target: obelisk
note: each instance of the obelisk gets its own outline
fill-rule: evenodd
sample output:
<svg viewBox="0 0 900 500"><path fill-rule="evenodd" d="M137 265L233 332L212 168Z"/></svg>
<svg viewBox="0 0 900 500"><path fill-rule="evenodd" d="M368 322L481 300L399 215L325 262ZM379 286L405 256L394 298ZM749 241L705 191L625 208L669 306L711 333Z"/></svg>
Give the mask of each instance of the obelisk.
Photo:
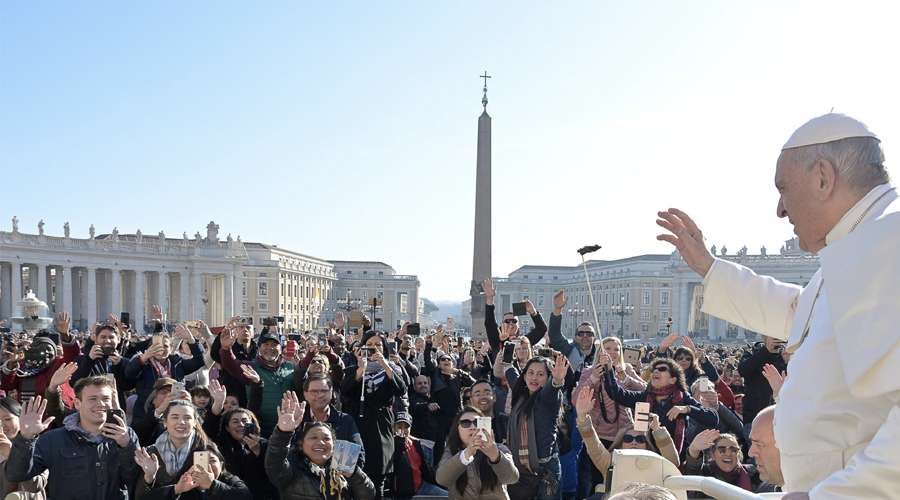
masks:
<svg viewBox="0 0 900 500"><path fill-rule="evenodd" d="M479 77L484 79L482 103L483 111L478 120L475 217L472 285L470 290L471 302L472 336L476 338L485 338L484 323L485 308L484 297L480 292L483 280L491 278L492 247L491 242L491 221L492 217L491 200L491 118L485 109L488 103L487 94L487 79L491 78L486 72Z"/></svg>

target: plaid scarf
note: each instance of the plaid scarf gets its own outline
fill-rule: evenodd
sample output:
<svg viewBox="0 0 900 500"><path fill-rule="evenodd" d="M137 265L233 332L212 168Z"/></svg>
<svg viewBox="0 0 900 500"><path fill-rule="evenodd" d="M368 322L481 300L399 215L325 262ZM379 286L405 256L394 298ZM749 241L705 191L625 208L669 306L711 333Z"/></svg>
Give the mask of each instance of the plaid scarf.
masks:
<svg viewBox="0 0 900 500"><path fill-rule="evenodd" d="M650 403L655 412L660 415L661 420L666 414L655 409L658 404L657 397L668 397L673 407L679 405L683 401L684 393L676 383L666 387L658 389L649 384L646 393L646 402ZM683 445L686 420L682 414L675 420L675 431L673 437L673 443L680 454Z"/></svg>
<svg viewBox="0 0 900 500"><path fill-rule="evenodd" d="M170 362L168 358L165 359L165 363L160 362L155 358L151 358L150 363L159 378L172 378L171 371L171 366Z"/></svg>

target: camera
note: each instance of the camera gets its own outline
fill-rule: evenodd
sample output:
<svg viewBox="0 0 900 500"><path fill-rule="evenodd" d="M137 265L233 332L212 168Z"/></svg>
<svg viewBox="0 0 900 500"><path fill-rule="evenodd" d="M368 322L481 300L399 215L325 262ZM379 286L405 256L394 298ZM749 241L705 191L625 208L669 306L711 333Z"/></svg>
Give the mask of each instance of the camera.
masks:
<svg viewBox="0 0 900 500"><path fill-rule="evenodd" d="M110 356L116 352L116 347L114 346L103 346L102 345L101 350L104 356Z"/></svg>
<svg viewBox="0 0 900 500"><path fill-rule="evenodd" d="M260 431L257 425L252 422L248 422L243 425L243 433L245 436L254 435L259 435Z"/></svg>
<svg viewBox="0 0 900 500"><path fill-rule="evenodd" d="M537 355L541 357L549 358L553 358L553 352L551 348L550 348L543 347L538 349Z"/></svg>
<svg viewBox="0 0 900 500"><path fill-rule="evenodd" d="M284 323L284 316L270 316L272 317L265 317L262 321L263 326L270 327L276 326L280 323Z"/></svg>

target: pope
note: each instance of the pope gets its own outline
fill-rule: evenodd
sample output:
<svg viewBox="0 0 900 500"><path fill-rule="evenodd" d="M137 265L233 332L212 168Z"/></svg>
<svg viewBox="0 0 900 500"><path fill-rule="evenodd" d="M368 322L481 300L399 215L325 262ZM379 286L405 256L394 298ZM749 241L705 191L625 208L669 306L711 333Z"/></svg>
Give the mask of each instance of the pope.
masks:
<svg viewBox="0 0 900 500"><path fill-rule="evenodd" d="M831 113L810 120L794 132L782 149L776 164L774 182L779 195L776 216L790 220L802 249L819 256L820 268L805 287L784 283L710 254L705 247L701 230L687 214L674 208L660 213L656 223L669 232L656 238L673 244L690 267L704 278L704 312L751 330L788 342L785 349L793 354L775 413L775 431L785 482L786 499L896 499L900 488L900 361L900 201L886 171L880 141L863 123L844 115Z"/></svg>

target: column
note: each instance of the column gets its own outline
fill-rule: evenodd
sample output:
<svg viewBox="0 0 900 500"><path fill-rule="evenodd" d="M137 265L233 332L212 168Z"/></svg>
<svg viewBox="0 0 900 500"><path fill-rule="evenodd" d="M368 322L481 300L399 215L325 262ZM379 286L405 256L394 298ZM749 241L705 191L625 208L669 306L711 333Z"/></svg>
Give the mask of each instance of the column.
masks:
<svg viewBox="0 0 900 500"><path fill-rule="evenodd" d="M74 317L73 292L72 267L67 266L61 266L62 276L61 283L57 282L57 292L59 293L61 287L61 293L62 299L61 310L68 312Z"/></svg>
<svg viewBox="0 0 900 500"><path fill-rule="evenodd" d="M143 270L135 270L134 289L133 298L134 296L134 303L131 308L132 314L132 321L133 329L140 334L144 332L143 328L145 324L145 276Z"/></svg>
<svg viewBox="0 0 900 500"><path fill-rule="evenodd" d="M225 321L234 316L233 298L234 299L233 293L234 287L234 274L230 273L225 275L224 280L224 311Z"/></svg>
<svg viewBox="0 0 900 500"><path fill-rule="evenodd" d="M167 292L166 277L166 273L158 270L157 275L157 295L154 300L156 304L160 306L165 314L170 313L167 309L166 298Z"/></svg>
<svg viewBox="0 0 900 500"><path fill-rule="evenodd" d="M12 316L11 297L10 285L11 281L11 270L8 271L5 263L0 262L0 318L6 319Z"/></svg>
<svg viewBox="0 0 900 500"><path fill-rule="evenodd" d="M11 284L10 288L11 300L11 316L15 316L20 313L16 307L18 302L23 298L22 287L22 276L20 263L15 262L11 262Z"/></svg>
<svg viewBox="0 0 900 500"><path fill-rule="evenodd" d="M690 315L691 301L689 290L689 283L686 282L679 285L678 292L678 313L677 318L674 318L676 331L683 334L687 334L690 327L689 322ZM675 314L674 307L673 309L673 314Z"/></svg>
<svg viewBox="0 0 900 500"><path fill-rule="evenodd" d="M111 281L111 294L110 313L119 315L122 310L122 294L121 271L117 269L110 269Z"/></svg>
<svg viewBox="0 0 900 500"><path fill-rule="evenodd" d="M87 289L86 293L87 301L87 328L90 329L97 321L97 297L96 268L87 268Z"/></svg>
<svg viewBox="0 0 900 500"><path fill-rule="evenodd" d="M202 301L203 283L203 273L193 272L191 274L191 299L190 301L192 305L190 314L190 318L201 320L203 319Z"/></svg>
<svg viewBox="0 0 900 500"><path fill-rule="evenodd" d="M179 295L179 321L185 321L190 319L190 303L189 299L190 295L188 273L182 271L179 275L180 290Z"/></svg>
<svg viewBox="0 0 900 500"><path fill-rule="evenodd" d="M45 264L41 263L34 266L37 285L36 291L38 298L50 304L50 300L48 296L47 281L47 268Z"/></svg>

